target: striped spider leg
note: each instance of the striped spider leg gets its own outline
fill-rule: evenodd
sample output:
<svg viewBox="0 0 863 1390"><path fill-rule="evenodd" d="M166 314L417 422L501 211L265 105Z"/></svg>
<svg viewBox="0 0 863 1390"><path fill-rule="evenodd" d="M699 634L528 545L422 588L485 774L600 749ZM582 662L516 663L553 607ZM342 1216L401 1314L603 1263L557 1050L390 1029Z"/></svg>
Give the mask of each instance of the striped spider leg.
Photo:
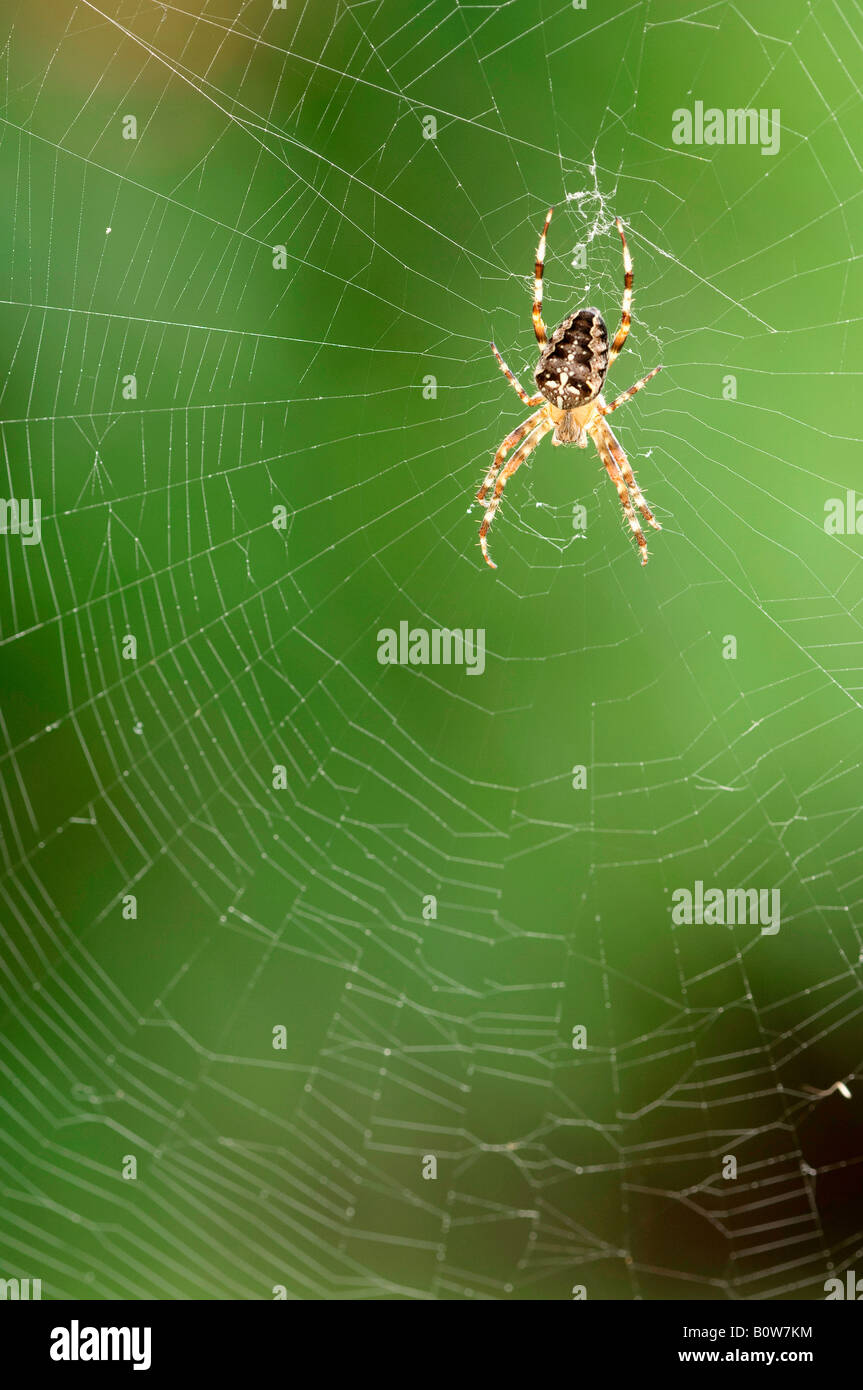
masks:
<svg viewBox="0 0 863 1390"><path fill-rule="evenodd" d="M607 415L626 403L654 377L663 369L661 365L653 369L609 404L607 404L600 398L598 409L603 416Z"/></svg>
<svg viewBox="0 0 863 1390"><path fill-rule="evenodd" d="M648 564L647 542L632 505L632 500L646 521L656 530L663 529L650 510L642 494L625 454L602 415L598 413L589 430L608 475L615 484L626 518L638 544L642 565Z"/></svg>
<svg viewBox="0 0 863 1390"><path fill-rule="evenodd" d="M532 417L512 433L518 438L522 438L526 428L530 431L499 473L491 500L486 510L479 534L483 557L491 568L497 567L488 553L487 534L499 505L505 485L509 479L536 447L547 432L554 427L543 406L537 413L538 420ZM496 470L494 464L477 496L477 500L483 500ZM505 440L499 453L508 446Z"/></svg>
<svg viewBox="0 0 863 1390"><path fill-rule="evenodd" d="M543 403L545 398L539 391L530 397L504 361L495 344L491 342L491 347L500 368L521 399L526 405L534 407Z"/></svg>

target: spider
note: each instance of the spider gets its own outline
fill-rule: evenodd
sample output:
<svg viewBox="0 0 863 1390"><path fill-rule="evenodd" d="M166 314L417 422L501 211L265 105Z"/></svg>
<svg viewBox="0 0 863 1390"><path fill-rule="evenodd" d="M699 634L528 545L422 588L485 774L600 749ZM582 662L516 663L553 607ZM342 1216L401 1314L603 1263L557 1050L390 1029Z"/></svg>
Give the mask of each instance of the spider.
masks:
<svg viewBox="0 0 863 1390"><path fill-rule="evenodd" d="M624 345L631 325L633 266L620 217L614 221L622 242L624 281L620 327L610 347L607 327L598 309L590 307L574 311L554 330L549 341L542 317L543 274L547 232L554 208L548 211L538 245L535 267L535 294L532 316L534 330L541 352L534 376L539 392L529 396L503 360L494 343L490 343L500 368L525 405L539 408L509 434L500 445L476 499L482 502L495 484L479 533L483 556L491 568L497 567L488 554L487 535L507 482L549 431L553 430L553 445L574 444L584 449L589 434L615 487L640 551L642 566L648 562L647 543L632 503L653 529L662 529L651 512L639 488L626 456L605 418L630 399L663 368L656 367L608 405L601 394L606 377ZM508 450L515 450L504 465Z"/></svg>

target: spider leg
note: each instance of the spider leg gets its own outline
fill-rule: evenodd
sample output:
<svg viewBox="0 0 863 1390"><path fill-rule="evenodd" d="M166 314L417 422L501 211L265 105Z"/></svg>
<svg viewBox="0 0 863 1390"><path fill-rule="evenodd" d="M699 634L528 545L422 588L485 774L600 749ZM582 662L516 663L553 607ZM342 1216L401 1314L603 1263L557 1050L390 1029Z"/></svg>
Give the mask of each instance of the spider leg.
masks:
<svg viewBox="0 0 863 1390"><path fill-rule="evenodd" d="M537 341L541 349L545 347L547 342L547 332L542 318L543 278L544 262L546 251L546 235L553 212L553 208L550 208L544 224L537 249L535 265L535 296L532 313L533 326Z"/></svg>
<svg viewBox="0 0 863 1390"><path fill-rule="evenodd" d="M598 435L594 435L594 440L603 463L609 476L614 483L623 509L639 547L642 566L648 563L647 542L634 510L625 484L614 458L608 449L606 441Z"/></svg>
<svg viewBox="0 0 863 1390"><path fill-rule="evenodd" d="M520 442L528 432L534 428L539 422L543 413L541 409L535 412L512 431L504 440L498 449L484 481L477 495L477 501L483 501L502 466L509 449Z"/></svg>
<svg viewBox="0 0 863 1390"><path fill-rule="evenodd" d="M648 546L630 502L630 492L638 510L655 531L661 531L661 526L643 497L628 460L605 420L599 420L591 432L592 439L599 451L599 456L605 464L607 473L613 482L638 543L642 550L642 564L648 563Z"/></svg>
<svg viewBox="0 0 863 1390"><path fill-rule="evenodd" d="M602 404L598 407L602 415L608 415L629 400L651 380L658 372L662 370L662 366L658 366L647 374L615 399L611 404Z"/></svg>
<svg viewBox="0 0 863 1390"><path fill-rule="evenodd" d="M493 341L491 347L500 368L523 402L529 406L537 406L545 399L539 391L532 396L528 395L516 377L511 371L501 356Z"/></svg>
<svg viewBox="0 0 863 1390"><path fill-rule="evenodd" d="M610 369L623 347L630 329L633 279L633 264L625 236L621 219L617 217L615 224L621 238L622 244L624 271L624 291L622 300L621 321L619 328L610 349L608 361L608 369Z"/></svg>
<svg viewBox="0 0 863 1390"><path fill-rule="evenodd" d="M657 522L640 490L627 456L605 420L603 419L600 426L606 446L617 467L622 475L627 488L644 518L654 529L661 530L661 524Z"/></svg>
<svg viewBox="0 0 863 1390"><path fill-rule="evenodd" d="M501 499L504 488L508 480L536 447L546 433L553 428L553 421L545 416L534 428L506 464L497 480L492 498L486 511L479 534L483 557L491 568L497 567L489 556L486 537Z"/></svg>

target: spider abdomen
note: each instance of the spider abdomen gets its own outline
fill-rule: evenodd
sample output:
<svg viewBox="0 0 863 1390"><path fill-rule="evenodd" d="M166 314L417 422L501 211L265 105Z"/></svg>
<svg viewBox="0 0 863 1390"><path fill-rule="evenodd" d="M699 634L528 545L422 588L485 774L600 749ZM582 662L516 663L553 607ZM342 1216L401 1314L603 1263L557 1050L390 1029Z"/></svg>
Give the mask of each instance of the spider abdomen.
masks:
<svg viewBox="0 0 863 1390"><path fill-rule="evenodd" d="M587 404L600 393L608 367L609 342L606 324L597 308L585 308L572 313L554 331L542 352L535 374L537 387L547 400L562 410L571 410Z"/></svg>

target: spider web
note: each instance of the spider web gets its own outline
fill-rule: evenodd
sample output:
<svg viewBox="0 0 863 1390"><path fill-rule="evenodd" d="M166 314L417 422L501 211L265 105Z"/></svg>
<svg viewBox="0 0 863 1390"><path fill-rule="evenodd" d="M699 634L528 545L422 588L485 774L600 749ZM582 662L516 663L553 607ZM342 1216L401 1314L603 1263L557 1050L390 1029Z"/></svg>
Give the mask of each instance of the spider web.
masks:
<svg viewBox="0 0 863 1390"><path fill-rule="evenodd" d="M859 253L860 8L821 0L687 6L678 0L409 6L395 0L179 5L62 0L14 12L2 48L2 433L8 497L42 500L41 544L3 535L2 1277L42 1278L45 1297L163 1298L503 1298L742 1299L823 1297L823 1280L863 1259L860 1169L861 643L858 536L826 533L825 504L855 482L860 343L853 288ZM490 536L497 574L481 565L473 496L499 440L527 413L495 368L489 337L528 387L537 355L529 318L536 233L553 203L544 305L549 329L577 304L598 304L614 328L623 284L614 216L624 217L635 262L634 328L609 384L618 393L661 360L666 370L612 421L662 526L644 571L596 452L542 446L510 482ZM673 145L670 112L694 104L781 109L781 150ZM696 884L781 890L781 931L672 924L671 893ZM379 665L376 633L400 624L486 630L487 670Z"/></svg>

